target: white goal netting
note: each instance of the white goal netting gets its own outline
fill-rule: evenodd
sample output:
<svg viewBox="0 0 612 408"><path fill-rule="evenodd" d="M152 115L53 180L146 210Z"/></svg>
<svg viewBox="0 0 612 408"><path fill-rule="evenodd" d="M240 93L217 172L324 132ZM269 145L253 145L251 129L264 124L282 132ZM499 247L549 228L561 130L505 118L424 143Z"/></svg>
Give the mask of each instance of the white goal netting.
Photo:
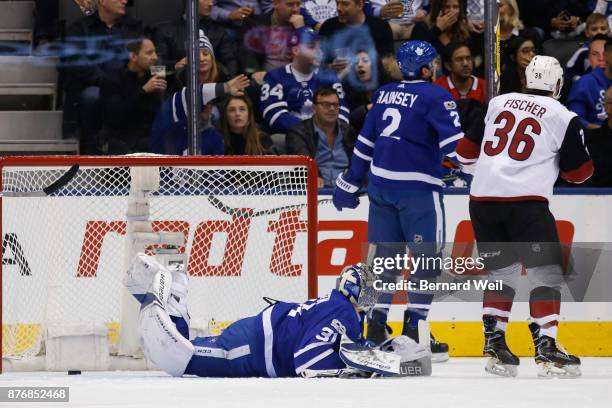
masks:
<svg viewBox="0 0 612 408"><path fill-rule="evenodd" d="M315 265L309 265L309 242L314 243L316 220L316 200L308 183L314 179L310 161L302 158L245 160L229 158L189 158L182 162L180 158L105 158L98 163L89 157L66 185L48 196L21 196L17 193L40 191L61 177L79 159L67 157L62 165L57 158L48 164L43 157L23 164L16 160L2 160L2 358L26 359L43 353L47 326L102 322L107 329L112 352L117 352L120 333L123 328L122 315L126 307L137 309L137 304L125 304L122 280L129 258L137 251L157 252L171 242L179 252L186 254L190 281L188 301L193 324L207 324L213 319L217 322L229 322L258 312L264 307L263 296L290 301L302 301L316 292L308 278ZM145 231L144 242L137 233Z"/></svg>

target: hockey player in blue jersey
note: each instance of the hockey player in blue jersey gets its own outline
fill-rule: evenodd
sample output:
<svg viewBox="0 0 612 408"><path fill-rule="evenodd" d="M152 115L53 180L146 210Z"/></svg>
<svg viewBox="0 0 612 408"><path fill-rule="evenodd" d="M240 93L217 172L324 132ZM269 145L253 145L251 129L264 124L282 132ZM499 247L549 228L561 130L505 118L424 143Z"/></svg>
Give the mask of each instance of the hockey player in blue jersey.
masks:
<svg viewBox="0 0 612 408"><path fill-rule="evenodd" d="M376 296L373 286L375 275L363 264L352 265L344 269L334 290L329 295L299 303L277 302L256 315L239 320L227 327L219 336L201 337L188 341L189 315L186 308L187 276L182 268L168 269L149 255L137 254L123 281L129 291L142 304L139 320L139 331L145 357L172 376L193 375L208 377L288 377L369 376L373 374L387 376L431 375L431 354L428 348L404 336L394 339L382 348L372 348L365 345L362 335L363 314L371 307Z"/></svg>
<svg viewBox="0 0 612 408"><path fill-rule="evenodd" d="M456 105L451 94L430 82L434 70L433 63L438 54L431 44L421 41L408 41L401 46L397 53L397 61L404 77L403 81L386 85L378 89L373 97L373 106L369 112L355 145L353 158L349 170L338 177L332 201L339 211L345 208L356 208L359 202L358 191L368 177L369 214L368 219L369 263L405 255L407 244L413 257L439 258L445 242L444 209L442 197L442 163L444 155L453 159L456 143L463 135ZM407 307L404 317L403 334L418 339L418 321L426 319L433 297L433 292L409 290ZM387 315L395 291L382 292L368 322L368 339L374 342L385 340ZM431 268L421 268L412 271L411 281L417 284L422 280L433 282L440 273L430 262ZM448 346L431 339L434 361L445 361L448 357ZM403 267L400 266L382 271L381 279L392 283L401 276Z"/></svg>
<svg viewBox="0 0 612 408"><path fill-rule="evenodd" d="M330 87L336 90L340 99L340 110L339 119L348 123L349 110L346 106L344 92L340 81L334 71L319 67L321 58L321 52L318 35L312 30L308 28L301 28L291 36L290 41L292 47L293 61L285 66L270 71L265 75L260 96L260 107L265 123L273 132L284 133L297 124L313 115L312 107L314 92L321 87Z"/></svg>

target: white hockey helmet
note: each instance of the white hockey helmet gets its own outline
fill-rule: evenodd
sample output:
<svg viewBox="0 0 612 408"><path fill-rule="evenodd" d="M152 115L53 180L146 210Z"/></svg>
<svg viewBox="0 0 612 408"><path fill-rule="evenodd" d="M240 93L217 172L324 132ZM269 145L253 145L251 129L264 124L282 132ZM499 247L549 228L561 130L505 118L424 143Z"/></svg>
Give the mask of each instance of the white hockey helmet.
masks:
<svg viewBox="0 0 612 408"><path fill-rule="evenodd" d="M525 72L526 78L526 89L540 90L549 92L553 92L553 96L556 100L559 98L563 84L563 70L556 58L549 56L536 55L531 61L527 67Z"/></svg>

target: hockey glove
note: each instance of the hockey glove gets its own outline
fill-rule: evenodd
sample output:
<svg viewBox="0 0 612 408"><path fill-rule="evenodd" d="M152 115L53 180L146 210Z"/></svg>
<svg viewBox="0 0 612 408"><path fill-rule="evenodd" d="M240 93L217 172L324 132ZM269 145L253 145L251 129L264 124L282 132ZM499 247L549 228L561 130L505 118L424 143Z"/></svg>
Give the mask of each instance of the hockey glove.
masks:
<svg viewBox="0 0 612 408"><path fill-rule="evenodd" d="M336 180L336 187L333 194L333 203L337 210L341 212L343 208L349 208L353 209L357 207L359 203L358 193L359 187L348 182L344 179L341 173Z"/></svg>

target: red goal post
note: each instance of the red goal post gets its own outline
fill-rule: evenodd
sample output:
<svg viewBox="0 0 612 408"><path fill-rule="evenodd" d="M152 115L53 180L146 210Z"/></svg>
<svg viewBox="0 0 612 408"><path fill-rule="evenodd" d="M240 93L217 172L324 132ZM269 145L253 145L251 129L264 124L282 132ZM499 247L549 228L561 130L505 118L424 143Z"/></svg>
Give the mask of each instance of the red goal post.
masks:
<svg viewBox="0 0 612 408"><path fill-rule="evenodd" d="M261 296L297 302L317 296L316 250L317 238L317 170L314 160L300 156L130 156L108 157L63 156L1 157L0 162L2 261L2 352L4 368L17 362L45 358L44 344L56 336L79 335L83 327L94 332L104 329L110 355L140 355L133 345L124 347L123 336L131 330L137 303L126 294L121 281L130 259L137 252L157 253L170 249L186 255L190 284L189 304L194 329L209 329L212 320L221 325L258 312L265 306ZM132 332L128 343L136 341Z"/></svg>

